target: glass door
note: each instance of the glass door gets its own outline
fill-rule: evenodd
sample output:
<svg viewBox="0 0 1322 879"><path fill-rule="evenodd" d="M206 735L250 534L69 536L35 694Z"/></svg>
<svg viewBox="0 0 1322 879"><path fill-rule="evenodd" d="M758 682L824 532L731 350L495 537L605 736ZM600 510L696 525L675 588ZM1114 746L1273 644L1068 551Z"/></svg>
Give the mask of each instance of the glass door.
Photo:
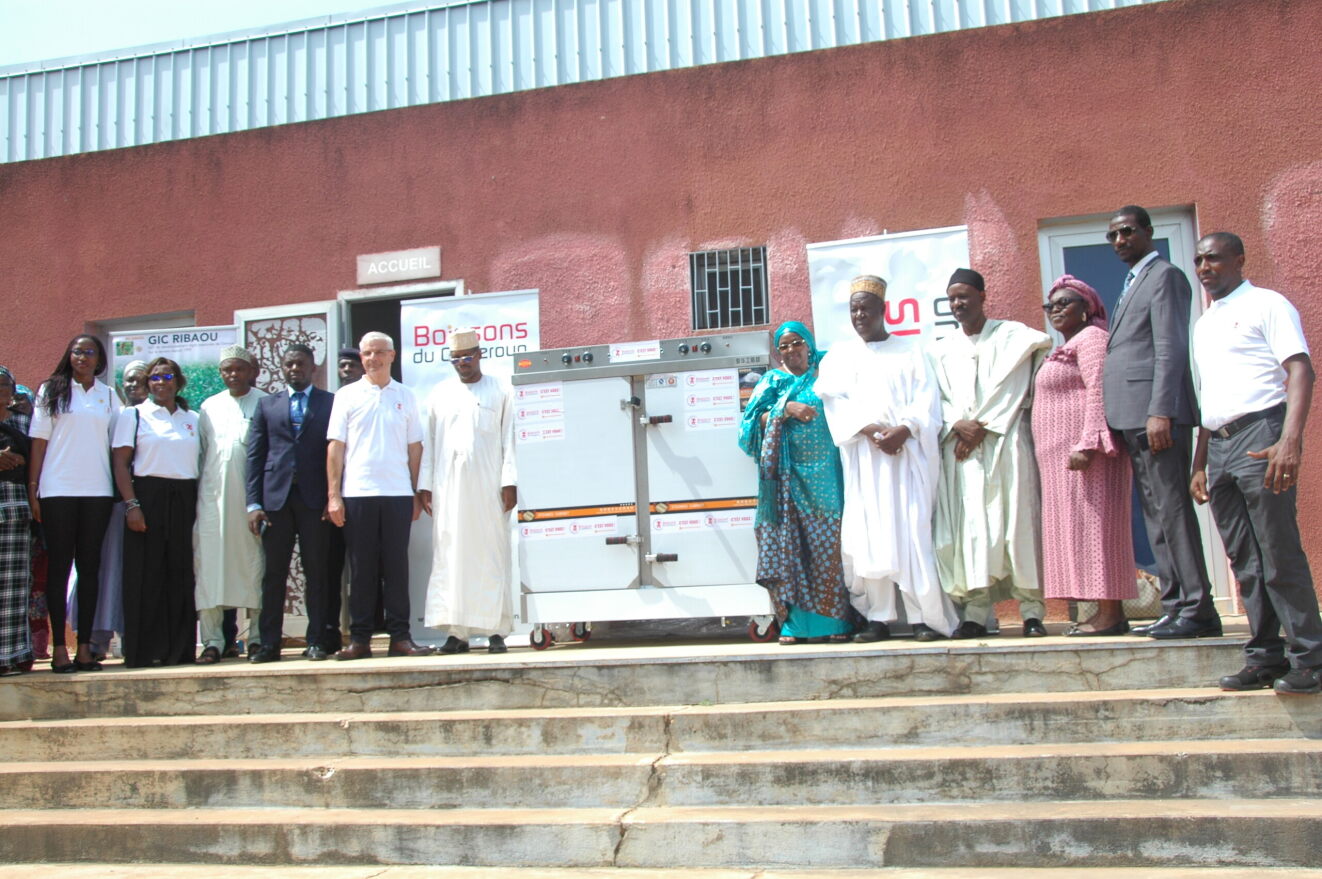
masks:
<svg viewBox="0 0 1322 879"><path fill-rule="evenodd" d="M1115 308L1127 269L1104 237L1112 214L1046 225L1038 230L1043 302L1053 280L1067 273L1084 280L1098 291L1110 314ZM1183 209L1150 211L1154 233L1153 242L1158 252L1185 273L1194 289L1189 318L1191 327L1204 310L1205 303L1193 269L1193 254L1196 241L1195 225L1191 213ZM1219 610L1226 611L1239 607L1227 559L1208 506L1194 506L1201 529L1204 553ZM1143 523L1136 489L1131 514L1137 568L1150 577L1155 575L1155 560ZM1059 344L1060 337L1048 325L1044 327Z"/></svg>

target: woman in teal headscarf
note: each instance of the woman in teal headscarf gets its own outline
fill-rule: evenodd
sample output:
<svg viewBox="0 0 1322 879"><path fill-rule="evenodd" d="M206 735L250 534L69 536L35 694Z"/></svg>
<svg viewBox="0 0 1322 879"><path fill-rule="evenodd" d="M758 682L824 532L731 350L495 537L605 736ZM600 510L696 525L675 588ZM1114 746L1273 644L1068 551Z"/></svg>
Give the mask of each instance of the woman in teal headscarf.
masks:
<svg viewBox="0 0 1322 879"><path fill-rule="evenodd" d="M744 412L739 446L758 461L759 483L756 529L759 548L757 580L770 591L781 627L781 645L813 641L847 642L858 618L851 605L843 576L840 546L840 522L843 506L843 480L839 453L830 435L814 385L821 356L810 329L798 321L782 323L773 336L784 368L768 371L756 386Z"/></svg>

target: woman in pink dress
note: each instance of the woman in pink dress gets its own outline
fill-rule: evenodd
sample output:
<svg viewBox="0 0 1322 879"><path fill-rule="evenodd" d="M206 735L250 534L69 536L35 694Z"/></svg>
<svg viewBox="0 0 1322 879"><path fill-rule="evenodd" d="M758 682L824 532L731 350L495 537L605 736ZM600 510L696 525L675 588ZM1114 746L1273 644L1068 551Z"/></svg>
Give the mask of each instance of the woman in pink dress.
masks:
<svg viewBox="0 0 1322 879"><path fill-rule="evenodd" d="M1078 279L1066 274L1053 283L1045 309L1052 327L1066 340L1049 355L1036 376L1032 420L1035 454L1041 478L1042 508L1042 542L1045 597L1097 602L1098 611L1067 634L1079 636L1123 635L1130 629L1120 602L1138 597L1130 526L1131 478L1130 462L1108 429L1103 409L1102 372L1108 337L1105 309L1095 289Z"/></svg>

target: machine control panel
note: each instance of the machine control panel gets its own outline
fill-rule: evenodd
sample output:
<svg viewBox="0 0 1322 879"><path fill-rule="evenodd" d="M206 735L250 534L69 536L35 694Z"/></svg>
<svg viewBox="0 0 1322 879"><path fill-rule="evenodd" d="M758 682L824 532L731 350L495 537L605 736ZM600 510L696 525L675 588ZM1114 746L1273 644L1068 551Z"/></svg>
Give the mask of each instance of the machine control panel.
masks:
<svg viewBox="0 0 1322 879"><path fill-rule="evenodd" d="M713 369L766 364L770 337L764 330L739 333L552 349L516 355L512 384L519 385L576 378L646 375L659 372L671 372L686 361L701 360L691 368Z"/></svg>

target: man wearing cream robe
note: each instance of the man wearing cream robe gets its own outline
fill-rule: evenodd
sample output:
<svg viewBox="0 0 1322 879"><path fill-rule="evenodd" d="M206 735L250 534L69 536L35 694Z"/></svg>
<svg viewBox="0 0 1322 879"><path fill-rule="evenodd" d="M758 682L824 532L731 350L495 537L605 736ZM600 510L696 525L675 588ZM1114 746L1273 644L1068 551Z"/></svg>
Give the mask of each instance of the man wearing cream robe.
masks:
<svg viewBox="0 0 1322 879"><path fill-rule="evenodd" d="M226 643L222 627L225 608L248 609L248 642L254 650L259 639L256 622L261 603L261 583L264 571L264 558L260 539L248 529L246 493L247 443L249 424L265 392L250 386L258 373L254 356L239 345L222 348L219 371L227 389L206 399L200 406L198 428L201 452L197 515L194 533L195 555L195 598L203 650L198 662L208 665L218 661Z"/></svg>
<svg viewBox="0 0 1322 879"><path fill-rule="evenodd" d="M1049 336L1020 323L986 318L983 276L969 269L956 270L947 290L951 311L961 327L929 348L942 402L941 470L933 535L940 583L959 608L962 620L955 637L986 637L996 600L1017 599L1025 637L1046 636L1042 621L1045 609L1040 584L1040 494L1028 415L1034 374L1052 343Z"/></svg>
<svg viewBox="0 0 1322 879"><path fill-rule="evenodd" d="M898 619L897 589L917 640L930 640L952 634L959 621L956 612L938 582L932 549L931 526L939 463L938 438L941 423L938 392L926 358L915 342L886 332L884 312L885 281L875 276L860 276L851 283L850 318L858 336L835 344L822 362L816 386L834 440L840 451L846 485L841 537L845 576L854 606L868 621L868 629L855 639L874 642L890 636L886 623Z"/></svg>
<svg viewBox="0 0 1322 879"><path fill-rule="evenodd" d="M470 636L489 636L489 652L505 652L504 636L512 629L510 524L508 514L516 500L512 389L506 381L481 374L481 351L476 333L462 332L453 335L451 359L458 378L444 380L430 395L419 484L423 506L433 517L433 563L426 598L424 621L428 627L447 629L449 636L440 651L444 653L467 652Z"/></svg>

